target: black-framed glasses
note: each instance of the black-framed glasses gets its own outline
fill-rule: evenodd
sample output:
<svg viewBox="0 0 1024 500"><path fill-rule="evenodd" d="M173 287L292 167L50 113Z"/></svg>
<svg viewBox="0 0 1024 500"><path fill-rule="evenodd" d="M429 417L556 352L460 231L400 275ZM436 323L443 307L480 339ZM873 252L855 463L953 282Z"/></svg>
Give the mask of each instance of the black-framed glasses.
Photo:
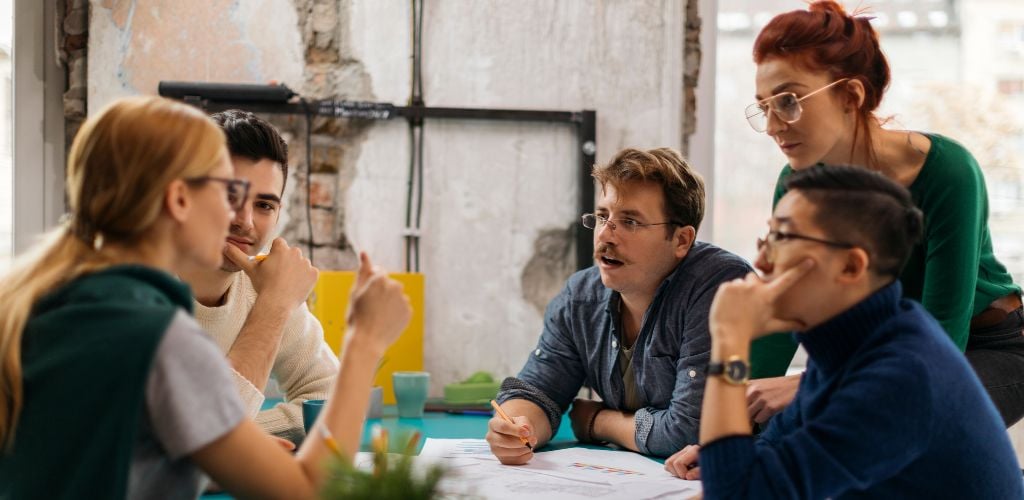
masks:
<svg viewBox="0 0 1024 500"><path fill-rule="evenodd" d="M582 215L582 222L584 227L590 229L599 229L608 224L613 231L620 227L624 228L630 233L636 233L639 229L652 226L667 225L681 225L672 221L653 223L642 223L630 218L617 219L613 220L597 214L588 213Z"/></svg>
<svg viewBox="0 0 1024 500"><path fill-rule="evenodd" d="M768 111L774 113L777 118L789 125L799 120L802 115L802 107L800 102L849 79L844 77L801 97L792 92L783 92L766 98L748 106L745 111L746 118L751 127L758 132L766 132L768 123Z"/></svg>
<svg viewBox="0 0 1024 500"><path fill-rule="evenodd" d="M250 186L250 182L248 180L210 176L203 176L184 179L187 182L193 184L200 184L211 181L224 183L228 203L233 211L240 211L244 206L247 199Z"/></svg>
<svg viewBox="0 0 1024 500"><path fill-rule="evenodd" d="M793 233L769 230L765 237L757 239L757 248L759 252L763 250L765 259L769 263L774 263L775 249L779 243L794 240L800 240L812 242L840 249L849 249L856 248L856 245L843 242L829 240Z"/></svg>

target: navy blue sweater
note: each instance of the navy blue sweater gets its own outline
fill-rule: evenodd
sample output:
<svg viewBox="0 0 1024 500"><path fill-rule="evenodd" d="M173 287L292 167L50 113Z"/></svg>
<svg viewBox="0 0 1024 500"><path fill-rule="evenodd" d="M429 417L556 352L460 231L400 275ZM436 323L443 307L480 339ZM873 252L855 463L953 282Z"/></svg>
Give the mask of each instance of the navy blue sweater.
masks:
<svg viewBox="0 0 1024 500"><path fill-rule="evenodd" d="M796 336L808 352L810 360L793 403L774 419L757 441L751 436L724 437L707 444L700 452L701 475L706 499L735 498L1024 498L1024 479L999 415L966 360L936 321L916 302L900 299L902 291L898 282L885 287L852 308L820 326Z"/></svg>

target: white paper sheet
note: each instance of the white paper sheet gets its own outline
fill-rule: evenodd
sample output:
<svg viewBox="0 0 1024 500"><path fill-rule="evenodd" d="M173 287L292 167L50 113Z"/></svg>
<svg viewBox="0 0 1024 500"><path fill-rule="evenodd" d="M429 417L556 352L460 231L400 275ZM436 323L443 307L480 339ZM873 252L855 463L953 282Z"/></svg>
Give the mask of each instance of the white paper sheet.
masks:
<svg viewBox="0 0 1024 500"><path fill-rule="evenodd" d="M440 487L445 496L454 498L469 495L477 498L521 500L524 495L540 495L547 499L596 499L609 498L652 499L670 495L674 498L691 498L701 491L699 481L685 481L676 478L663 469L663 465L638 454L621 451L573 448L536 453L530 463L520 466L501 465L491 454L485 441L478 439L427 439L419 458L425 462L439 462L450 467L449 476L441 482Z"/></svg>
<svg viewBox="0 0 1024 500"><path fill-rule="evenodd" d="M486 441L481 439L441 439L427 438L422 449L419 454L420 457L453 458L470 458L479 459L496 460L490 450L490 448Z"/></svg>

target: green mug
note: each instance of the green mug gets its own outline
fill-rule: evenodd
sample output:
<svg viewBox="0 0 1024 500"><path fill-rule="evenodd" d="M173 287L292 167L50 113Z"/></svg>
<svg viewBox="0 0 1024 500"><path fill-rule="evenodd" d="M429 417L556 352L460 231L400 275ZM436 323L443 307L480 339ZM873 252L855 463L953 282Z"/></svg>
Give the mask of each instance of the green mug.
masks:
<svg viewBox="0 0 1024 500"><path fill-rule="evenodd" d="M398 410L399 418L422 418L429 387L429 372L399 371L393 373L393 388Z"/></svg>

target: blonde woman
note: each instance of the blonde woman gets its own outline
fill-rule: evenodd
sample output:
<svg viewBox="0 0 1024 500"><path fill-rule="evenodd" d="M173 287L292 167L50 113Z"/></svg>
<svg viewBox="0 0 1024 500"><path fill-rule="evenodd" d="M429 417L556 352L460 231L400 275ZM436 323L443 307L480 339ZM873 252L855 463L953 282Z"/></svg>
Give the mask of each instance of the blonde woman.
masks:
<svg viewBox="0 0 1024 500"><path fill-rule="evenodd" d="M293 457L245 417L223 356L191 318L191 289L173 277L188 270L218 269L233 210L246 199L247 183L233 178L224 137L217 125L193 108L153 96L119 100L84 123L69 153L67 184L71 221L17 261L0 281L0 440L0 498L195 498L202 490L202 471L238 497L312 498L322 480L322 464L331 452L321 439L308 439ZM373 268L364 254L350 310L350 330L331 397L311 436L333 435L349 458L358 447L374 369L385 348L396 339L411 313L400 286Z"/></svg>

